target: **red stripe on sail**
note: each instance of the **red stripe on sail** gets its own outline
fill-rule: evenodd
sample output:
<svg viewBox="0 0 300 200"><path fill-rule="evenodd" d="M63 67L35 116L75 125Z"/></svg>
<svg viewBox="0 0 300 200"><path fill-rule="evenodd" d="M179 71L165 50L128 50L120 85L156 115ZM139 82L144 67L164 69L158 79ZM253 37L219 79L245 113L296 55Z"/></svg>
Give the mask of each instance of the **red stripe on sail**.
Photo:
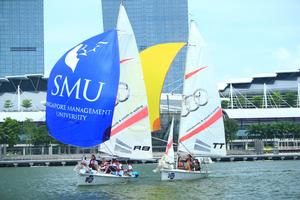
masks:
<svg viewBox="0 0 300 200"><path fill-rule="evenodd" d="M147 107L144 107L143 109L136 113L132 116L123 122L118 126L116 128L112 129L111 133L111 137L112 136L118 133L128 127L134 124L148 116L148 111Z"/></svg>
<svg viewBox="0 0 300 200"><path fill-rule="evenodd" d="M194 75L200 71L208 67L209 66L205 66L205 67L200 68L185 75L185 79L187 79Z"/></svg>
<svg viewBox="0 0 300 200"><path fill-rule="evenodd" d="M204 123L189 133L184 136L180 138L179 142L182 142L188 139L204 130L209 127L213 124L219 119L222 117L222 110L223 109L219 108L216 113L212 116Z"/></svg>
<svg viewBox="0 0 300 200"><path fill-rule="evenodd" d="M167 155L173 143L173 141L171 141L167 144L165 154Z"/></svg>
<svg viewBox="0 0 300 200"><path fill-rule="evenodd" d="M124 62L134 59L132 58L126 58L128 59L124 59L120 60L120 64L126 63Z"/></svg>

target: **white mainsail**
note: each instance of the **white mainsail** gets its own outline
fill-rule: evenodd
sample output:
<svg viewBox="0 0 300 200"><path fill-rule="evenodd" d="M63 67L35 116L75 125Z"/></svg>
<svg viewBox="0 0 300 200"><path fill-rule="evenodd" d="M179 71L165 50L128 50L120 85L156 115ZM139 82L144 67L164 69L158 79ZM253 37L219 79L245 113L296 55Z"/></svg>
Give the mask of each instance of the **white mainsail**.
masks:
<svg viewBox="0 0 300 200"><path fill-rule="evenodd" d="M205 55L206 51L206 47L203 38L198 30L194 21L191 21L190 26L189 36L186 61L183 91L182 112L180 121L179 140L179 152L189 153L193 155L208 156L217 155L219 156L226 155L225 140L224 128L222 116L222 110L220 104L220 100L217 88L216 82L214 82L211 66L208 63L207 56Z"/></svg>
<svg viewBox="0 0 300 200"><path fill-rule="evenodd" d="M133 159L139 159L143 160L152 158L152 146L150 126L148 114L148 109L146 92L138 50L134 34L124 6L121 3L120 7L117 25L120 54L120 80L117 100L114 114L110 140L100 145L99 151L115 156Z"/></svg>
<svg viewBox="0 0 300 200"><path fill-rule="evenodd" d="M174 164L175 162L174 156L173 139L174 122L174 118L173 117L169 131L168 141L167 144L164 156L166 156L166 161L171 164Z"/></svg>

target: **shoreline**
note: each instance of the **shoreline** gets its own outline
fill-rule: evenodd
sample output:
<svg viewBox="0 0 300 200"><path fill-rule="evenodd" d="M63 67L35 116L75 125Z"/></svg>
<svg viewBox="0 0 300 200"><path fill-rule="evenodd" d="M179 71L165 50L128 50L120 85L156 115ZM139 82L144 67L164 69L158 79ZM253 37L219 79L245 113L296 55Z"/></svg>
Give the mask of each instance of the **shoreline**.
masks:
<svg viewBox="0 0 300 200"><path fill-rule="evenodd" d="M75 166L82 158L83 154L77 154L71 155L65 154L67 155L51 155L53 156L46 155L42 155L20 156L10 156L0 157L0 167L24 167L47 166ZM272 160L276 161L277 160L300 160L300 153L285 153L283 154L272 154L250 155L229 155L221 157L211 157L213 162L226 162L247 161L255 161ZM152 163L156 163L163 153L154 152L154 160L133 160L133 164ZM96 154L98 159L100 154ZM126 161L124 158L123 160L124 164ZM121 161L122 163L122 158Z"/></svg>

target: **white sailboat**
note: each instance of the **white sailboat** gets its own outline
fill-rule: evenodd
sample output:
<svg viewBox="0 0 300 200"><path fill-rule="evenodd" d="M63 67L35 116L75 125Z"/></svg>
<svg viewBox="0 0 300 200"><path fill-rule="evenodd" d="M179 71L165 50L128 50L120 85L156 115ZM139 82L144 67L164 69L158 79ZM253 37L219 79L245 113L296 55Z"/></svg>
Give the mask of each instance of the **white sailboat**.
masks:
<svg viewBox="0 0 300 200"><path fill-rule="evenodd" d="M157 168L152 171L155 172L161 171L165 169L171 170L174 169L175 159L175 157L173 145L173 134L174 124L174 120L173 118L169 129L169 134L167 143L164 155L162 157L159 161Z"/></svg>
<svg viewBox="0 0 300 200"><path fill-rule="evenodd" d="M111 157L135 160L148 160L152 159L152 145L150 125L148 115L148 109L146 92L138 50L134 34L125 9L121 3L117 23L120 57L120 79L118 91L118 95L113 118L112 128L109 140L99 146L99 151ZM125 182L136 177L135 175L129 176L98 173L91 174L89 173L79 173L78 180L78 185L96 185L118 183Z"/></svg>
<svg viewBox="0 0 300 200"><path fill-rule="evenodd" d="M224 125L223 126L222 111L216 84L213 80L213 75L210 66L207 66L207 58L205 54L205 44L200 33L197 28L195 22L191 20L186 60L186 66L184 80L182 106L182 111L180 121L178 149L178 155L192 155L193 157L222 156L226 155ZM177 168L170 170L161 170L161 180L189 180L207 177L209 172L202 169L199 171L190 171Z"/></svg>

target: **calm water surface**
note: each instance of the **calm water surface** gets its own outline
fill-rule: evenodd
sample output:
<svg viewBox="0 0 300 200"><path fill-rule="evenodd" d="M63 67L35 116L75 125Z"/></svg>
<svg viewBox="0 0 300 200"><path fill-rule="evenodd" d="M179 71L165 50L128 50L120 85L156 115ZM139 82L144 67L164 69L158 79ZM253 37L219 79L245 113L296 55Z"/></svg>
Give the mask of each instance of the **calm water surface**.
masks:
<svg viewBox="0 0 300 200"><path fill-rule="evenodd" d="M10 168L0 168L0 200L13 199L62 199L66 200L71 199L110 199L114 200L125 199L147 199L151 200L162 199L177 199L181 200L204 199L262 199L266 200L283 199L300 199L300 161L256 161L254 162L243 162L215 163L208 165L209 169L212 173L209 178L193 181L163 182L159 180L159 174L154 174L151 170L155 168L155 164L135 165L136 170L140 171L140 178L131 183L111 186L76 186L76 177L73 171L73 167L54 167Z"/></svg>

